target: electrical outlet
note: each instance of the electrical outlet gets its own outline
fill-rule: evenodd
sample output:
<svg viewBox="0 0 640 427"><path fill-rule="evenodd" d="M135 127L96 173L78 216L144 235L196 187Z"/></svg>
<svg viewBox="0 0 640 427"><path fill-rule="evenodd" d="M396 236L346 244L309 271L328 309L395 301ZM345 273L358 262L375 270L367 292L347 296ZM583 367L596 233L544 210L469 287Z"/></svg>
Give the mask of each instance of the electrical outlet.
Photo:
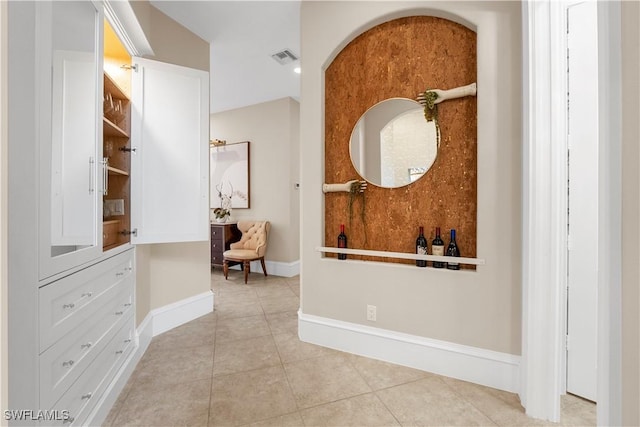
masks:
<svg viewBox="0 0 640 427"><path fill-rule="evenodd" d="M367 320L370 321L376 321L376 313L377 307L373 305L367 305Z"/></svg>

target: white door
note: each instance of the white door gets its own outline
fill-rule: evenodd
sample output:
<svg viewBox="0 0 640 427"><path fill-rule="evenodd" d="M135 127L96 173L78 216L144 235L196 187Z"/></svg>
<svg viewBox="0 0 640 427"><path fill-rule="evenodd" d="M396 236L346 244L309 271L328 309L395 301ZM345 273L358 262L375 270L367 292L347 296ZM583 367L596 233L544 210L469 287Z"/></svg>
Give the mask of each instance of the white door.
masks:
<svg viewBox="0 0 640 427"><path fill-rule="evenodd" d="M596 2L583 2L568 6L568 37L569 147L569 247L568 258L567 391L593 401L596 399L597 335L598 196L598 94L597 17Z"/></svg>
<svg viewBox="0 0 640 427"><path fill-rule="evenodd" d="M132 106L131 145L133 149L131 161L131 192L132 198L131 227L136 233L132 238L132 244L189 241L207 241L209 232L209 101L208 72L140 58L133 58L134 70L132 74Z"/></svg>

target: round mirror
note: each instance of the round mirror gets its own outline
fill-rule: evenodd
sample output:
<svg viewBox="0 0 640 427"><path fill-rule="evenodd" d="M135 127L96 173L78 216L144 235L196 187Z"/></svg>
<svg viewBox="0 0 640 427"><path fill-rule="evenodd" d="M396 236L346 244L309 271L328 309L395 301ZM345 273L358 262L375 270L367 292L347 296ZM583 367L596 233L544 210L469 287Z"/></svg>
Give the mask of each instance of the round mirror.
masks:
<svg viewBox="0 0 640 427"><path fill-rule="evenodd" d="M392 98L380 102L367 110L360 118L352 131L350 143L350 156L355 169L365 180L380 187L393 188L405 186L418 179L427 172L435 160L437 154L439 131L435 120L429 122L425 119L423 106L416 101L404 98Z"/></svg>

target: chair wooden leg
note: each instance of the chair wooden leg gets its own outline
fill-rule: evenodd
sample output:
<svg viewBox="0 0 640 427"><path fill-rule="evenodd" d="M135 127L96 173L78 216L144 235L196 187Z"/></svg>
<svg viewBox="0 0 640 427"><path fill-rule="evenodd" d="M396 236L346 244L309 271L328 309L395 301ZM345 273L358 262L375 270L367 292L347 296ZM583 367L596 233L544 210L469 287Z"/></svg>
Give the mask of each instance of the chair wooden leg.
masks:
<svg viewBox="0 0 640 427"><path fill-rule="evenodd" d="M249 260L245 260L244 263L244 278L245 284L247 284L248 276L248 275L250 271L250 262Z"/></svg>
<svg viewBox="0 0 640 427"><path fill-rule="evenodd" d="M262 268L265 276L269 276L267 274L265 263L264 257L261 257L260 259Z"/></svg>
<svg viewBox="0 0 640 427"><path fill-rule="evenodd" d="M229 266L228 264L228 260L225 259L223 262L223 268L225 279L226 281L228 277Z"/></svg>

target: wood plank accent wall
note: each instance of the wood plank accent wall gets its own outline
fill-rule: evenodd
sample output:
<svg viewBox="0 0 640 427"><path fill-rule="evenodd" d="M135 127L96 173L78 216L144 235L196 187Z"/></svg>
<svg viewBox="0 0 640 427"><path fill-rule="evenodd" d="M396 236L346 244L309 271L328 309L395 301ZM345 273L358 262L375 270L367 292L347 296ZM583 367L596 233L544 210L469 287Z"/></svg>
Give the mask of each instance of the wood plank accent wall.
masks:
<svg viewBox="0 0 640 427"><path fill-rule="evenodd" d="M476 33L461 25L445 19L428 16L413 16L383 23L363 33L346 46L333 61L325 73L325 183L340 183L361 178L352 165L349 153L349 142L352 129L362 114L373 105L387 98L400 97L414 99L418 93L428 88L448 89L476 82ZM434 165L421 179L407 186L395 189L386 189L369 184L365 194L365 220L361 219L362 197L354 198L352 221L349 220L348 193L329 193L325 195L325 245L336 247L340 224L345 223L349 248L355 248L413 253L419 225L424 226L430 252L436 226L441 226L445 247L449 240L449 229L456 228L461 257L476 257L477 175L477 110L476 97L466 97L439 103L440 145ZM413 263L415 261L384 259L389 262Z"/></svg>

